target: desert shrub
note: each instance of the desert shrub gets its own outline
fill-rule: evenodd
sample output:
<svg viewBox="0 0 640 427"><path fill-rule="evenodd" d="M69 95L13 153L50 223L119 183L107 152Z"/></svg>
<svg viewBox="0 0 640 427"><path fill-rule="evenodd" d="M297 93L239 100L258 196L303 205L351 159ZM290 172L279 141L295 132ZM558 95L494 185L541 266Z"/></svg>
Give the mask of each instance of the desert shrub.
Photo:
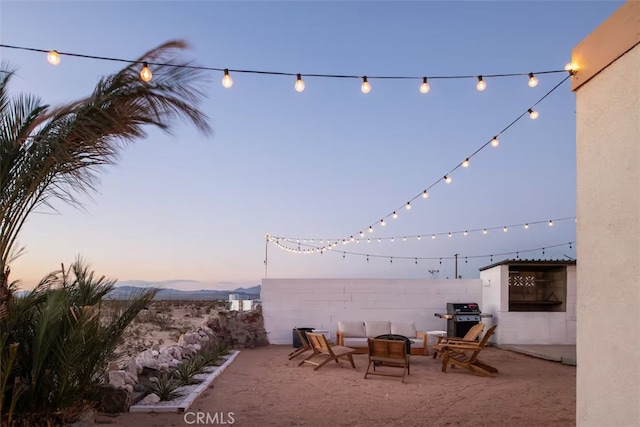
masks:
<svg viewBox="0 0 640 427"><path fill-rule="evenodd" d="M200 374L204 373L204 367L198 364L194 363L195 359L191 359L183 362L175 368L172 374L175 379L179 381L181 385L185 385L196 384L202 382L199 380L194 378L194 376Z"/></svg>
<svg viewBox="0 0 640 427"><path fill-rule="evenodd" d="M148 393L154 393L164 401L173 400L181 395L176 390L183 385L169 374L163 373L155 380L145 385L144 391Z"/></svg>

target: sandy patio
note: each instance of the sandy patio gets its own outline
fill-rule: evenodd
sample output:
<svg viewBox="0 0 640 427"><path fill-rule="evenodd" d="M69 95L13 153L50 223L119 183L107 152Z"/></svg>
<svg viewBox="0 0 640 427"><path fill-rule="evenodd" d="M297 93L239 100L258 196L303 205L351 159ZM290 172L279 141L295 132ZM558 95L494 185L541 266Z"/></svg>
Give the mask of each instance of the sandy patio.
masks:
<svg viewBox="0 0 640 427"><path fill-rule="evenodd" d="M289 362L286 355L293 349L288 346L271 346L244 350L222 375L214 381L213 388L205 392L194 403L188 411L209 413L212 418L217 413L219 423L232 424L227 412L233 412L233 424L240 426L388 426L494 426L499 425L540 426L575 426L576 371L574 367L493 348L486 349L483 360L501 370L497 377L491 378L480 377L457 368L445 374L440 371L442 364L429 357L411 356L411 374L403 385L399 378L377 377L363 378L367 363L367 355L355 355L356 370L352 369L346 362L327 364L316 372L311 365L297 366L302 356ZM128 413L113 418L102 416L97 421L117 426L175 426L196 425L196 415L192 414L150 414Z"/></svg>

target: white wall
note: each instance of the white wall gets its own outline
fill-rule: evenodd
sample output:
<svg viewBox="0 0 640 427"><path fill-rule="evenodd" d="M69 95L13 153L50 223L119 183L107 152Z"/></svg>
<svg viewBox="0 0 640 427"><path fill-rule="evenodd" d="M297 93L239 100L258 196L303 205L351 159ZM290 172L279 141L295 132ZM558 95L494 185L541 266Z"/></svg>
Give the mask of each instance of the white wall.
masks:
<svg viewBox="0 0 640 427"><path fill-rule="evenodd" d="M494 324L499 325L491 341L497 344L555 344L576 345L576 309L577 285L576 266L572 265L567 266L567 289L566 312L509 312L509 298L508 265L499 265L492 268L479 272L482 283L482 298L480 302L483 313L493 315L492 319L483 320L487 325Z"/></svg>
<svg viewBox="0 0 640 427"><path fill-rule="evenodd" d="M388 279L262 279L261 296L265 326L270 344L292 344L292 327L310 327L329 330L334 338L339 320L381 320L414 322L417 330L446 330L446 320L435 317L434 313L446 313L446 302L478 302L482 311L481 298L481 281L477 279L448 279L426 280Z"/></svg>
<svg viewBox="0 0 640 427"><path fill-rule="evenodd" d="M579 320L577 343L577 423L581 426L640 426L640 177L640 44L636 46L601 71L576 91L577 163L577 252L579 261L578 272L580 283L577 313ZM607 38L602 38L600 46L606 46ZM610 37L615 38L615 28ZM635 6L631 3L624 4L629 7Z"/></svg>

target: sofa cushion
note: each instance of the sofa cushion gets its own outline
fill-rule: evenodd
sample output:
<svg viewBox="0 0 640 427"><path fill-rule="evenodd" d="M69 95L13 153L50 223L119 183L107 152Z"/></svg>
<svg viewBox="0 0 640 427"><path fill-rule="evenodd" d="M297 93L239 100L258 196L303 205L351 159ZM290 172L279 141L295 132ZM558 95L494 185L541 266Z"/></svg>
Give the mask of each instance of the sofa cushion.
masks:
<svg viewBox="0 0 640 427"><path fill-rule="evenodd" d="M411 341L412 341L411 348L416 348L420 349L424 348L424 343L423 339L419 338L412 338Z"/></svg>
<svg viewBox="0 0 640 427"><path fill-rule="evenodd" d="M387 321L365 321L366 337L370 338L374 338L380 335L390 334L391 330L390 326L391 322Z"/></svg>
<svg viewBox="0 0 640 427"><path fill-rule="evenodd" d="M338 321L338 330L341 331L344 337L358 337L360 338L365 337L365 325L363 321Z"/></svg>
<svg viewBox="0 0 640 427"><path fill-rule="evenodd" d="M395 334L404 336L410 338L416 337L415 323L411 322L391 322L391 334Z"/></svg>
<svg viewBox="0 0 640 427"><path fill-rule="evenodd" d="M343 344L345 347L358 348L364 348L368 347L368 345L367 338L357 338L353 337L349 338L345 337L344 340Z"/></svg>

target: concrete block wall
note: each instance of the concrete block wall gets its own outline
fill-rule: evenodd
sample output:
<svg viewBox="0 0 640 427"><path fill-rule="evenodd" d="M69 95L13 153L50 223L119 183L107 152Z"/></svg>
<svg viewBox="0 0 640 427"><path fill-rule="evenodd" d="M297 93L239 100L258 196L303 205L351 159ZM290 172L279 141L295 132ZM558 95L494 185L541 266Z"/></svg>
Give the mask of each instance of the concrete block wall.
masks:
<svg viewBox="0 0 640 427"><path fill-rule="evenodd" d="M334 339L339 320L383 320L409 322L414 322L417 330L446 330L446 320L435 317L434 313L446 313L446 302L477 302L482 307L481 301L482 293L480 279L425 279L421 280L401 279L262 279L261 296L265 326L270 344L292 344L292 327L311 327L330 331Z"/></svg>

